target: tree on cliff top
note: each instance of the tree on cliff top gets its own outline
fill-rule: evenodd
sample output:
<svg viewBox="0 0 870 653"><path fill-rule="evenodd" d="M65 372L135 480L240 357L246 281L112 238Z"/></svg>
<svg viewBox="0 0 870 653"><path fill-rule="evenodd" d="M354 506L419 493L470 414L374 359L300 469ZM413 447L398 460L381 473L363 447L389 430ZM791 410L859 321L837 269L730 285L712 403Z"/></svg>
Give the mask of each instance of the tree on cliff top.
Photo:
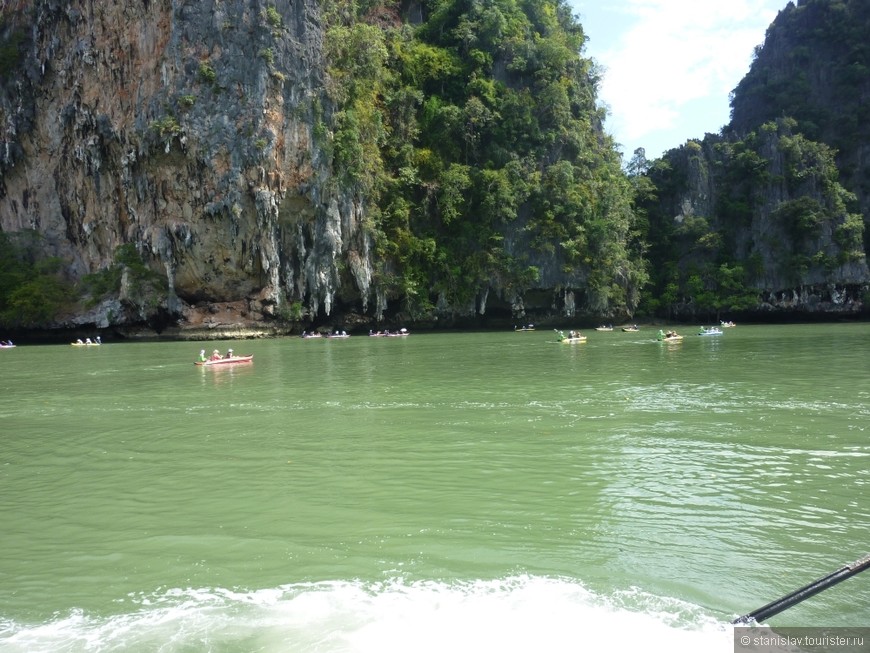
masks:
<svg viewBox="0 0 870 653"><path fill-rule="evenodd" d="M395 2L361 2L354 10L343 3L325 2L322 7L331 24L327 39L334 100L337 104L333 159L337 172L371 198L370 226L382 256L381 281L408 300L409 308L425 311L439 296L455 306L466 306L491 288L509 295L537 286L568 285L582 291L588 309L596 312L633 311L646 276L640 248L633 240L632 188L622 171L620 155L602 129L603 112L596 104L598 73L592 61L581 56L586 36L564 0L491 0L479 3L462 0L434 0L421 3L423 21L414 27L400 17ZM537 261L551 261L551 278L541 279Z"/></svg>

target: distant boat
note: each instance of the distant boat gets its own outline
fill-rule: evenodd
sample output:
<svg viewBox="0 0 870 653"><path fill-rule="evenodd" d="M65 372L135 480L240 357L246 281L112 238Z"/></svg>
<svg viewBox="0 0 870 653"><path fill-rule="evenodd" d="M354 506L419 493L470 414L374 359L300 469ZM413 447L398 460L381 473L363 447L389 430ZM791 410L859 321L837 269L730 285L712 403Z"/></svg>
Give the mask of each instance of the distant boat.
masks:
<svg viewBox="0 0 870 653"><path fill-rule="evenodd" d="M636 325L632 325L630 326L622 327L622 331L625 332L635 332L639 331L639 327Z"/></svg>
<svg viewBox="0 0 870 653"><path fill-rule="evenodd" d="M596 331L603 332L613 331L613 327L611 326L605 326L603 325L595 328Z"/></svg>
<svg viewBox="0 0 870 653"><path fill-rule="evenodd" d="M586 341L587 337L575 331L570 331L567 336L562 332L554 329L557 334L559 343L569 344L576 343L581 343Z"/></svg>
<svg viewBox="0 0 870 653"><path fill-rule="evenodd" d="M196 361L194 364L198 366L208 367L213 366L227 365L252 362L253 355L246 355L244 356L236 356L214 360Z"/></svg>
<svg viewBox="0 0 870 653"><path fill-rule="evenodd" d="M410 332L405 328L401 328L399 331L393 332L386 330L382 332L380 331L375 332L371 331L369 333L369 337L398 337L409 336Z"/></svg>
<svg viewBox="0 0 870 653"><path fill-rule="evenodd" d="M71 346L81 347L100 346L102 343L100 337L97 337L93 342L89 338L84 341L78 340L75 342L70 342Z"/></svg>
<svg viewBox="0 0 870 653"><path fill-rule="evenodd" d="M532 324L528 324L530 325L525 325L521 327L514 327L514 331L520 332L525 331L534 331L535 329L534 325Z"/></svg>
<svg viewBox="0 0 870 653"><path fill-rule="evenodd" d="M717 327L712 327L708 328L702 326L697 334L700 336L713 336L722 335L723 331Z"/></svg>
<svg viewBox="0 0 870 653"><path fill-rule="evenodd" d="M726 328L736 327L736 323L732 321L720 321L720 323L721 327Z"/></svg>
<svg viewBox="0 0 870 653"><path fill-rule="evenodd" d="M666 333L661 330L658 333L657 340L661 342L673 342L682 341L683 336L676 333L677 332L670 331Z"/></svg>

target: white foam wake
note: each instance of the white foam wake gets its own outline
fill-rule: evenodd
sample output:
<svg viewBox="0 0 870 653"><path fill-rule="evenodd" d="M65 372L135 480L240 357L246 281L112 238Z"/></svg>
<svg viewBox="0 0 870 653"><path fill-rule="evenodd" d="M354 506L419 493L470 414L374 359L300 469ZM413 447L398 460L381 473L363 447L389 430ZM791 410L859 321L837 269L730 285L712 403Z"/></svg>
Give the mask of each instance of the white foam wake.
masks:
<svg viewBox="0 0 870 653"><path fill-rule="evenodd" d="M732 628L694 606L637 591L602 596L571 580L523 576L497 580L462 583L422 582L367 583L343 581L291 585L249 592L220 589L177 589L149 596L132 597L123 603L131 610L102 618L78 612L37 625L0 621L0 651L36 653L157 651L161 653L201 652L326 653L453 653L496 651L503 653L666 650L670 653L732 652Z"/></svg>

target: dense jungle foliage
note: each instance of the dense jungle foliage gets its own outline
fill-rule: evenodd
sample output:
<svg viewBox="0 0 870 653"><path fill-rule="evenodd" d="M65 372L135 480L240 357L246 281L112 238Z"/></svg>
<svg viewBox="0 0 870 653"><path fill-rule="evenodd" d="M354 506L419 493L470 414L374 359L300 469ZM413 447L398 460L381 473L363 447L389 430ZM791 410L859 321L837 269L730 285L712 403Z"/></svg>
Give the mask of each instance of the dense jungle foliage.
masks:
<svg viewBox="0 0 870 653"><path fill-rule="evenodd" d="M133 242L120 246L115 253L113 264L106 269L86 275L76 283L70 282L65 273L65 262L57 257L46 257L45 253L48 249L39 233L31 229L11 234L0 232L0 325L14 329L43 328L55 321L62 314L82 308L92 308L101 298L125 295L127 303L142 309L155 309L167 290L165 279L145 265ZM126 286L126 291L122 293L122 286Z"/></svg>
<svg viewBox="0 0 870 653"><path fill-rule="evenodd" d="M55 257L46 258L38 233L28 231L12 235L0 232L0 324L14 328L24 328L44 325L54 319L57 314L71 302L74 292L62 273L63 261Z"/></svg>
<svg viewBox="0 0 870 653"><path fill-rule="evenodd" d="M646 161L641 149L622 172L614 145L602 132L603 113L595 101L599 70L581 54L586 36L564 2L440 0L423 3L419 24L412 27L383 2L357 3L355 13L340 13L341 2L328 5L333 79L340 80L336 162L377 197L373 221L402 290L425 307L428 286L460 305L488 286L518 292L550 282L517 251L516 244L559 259L560 271L585 291L585 310L603 315L623 309L649 315L690 317L739 312L757 307L761 291L836 279L838 268L863 257L863 223L855 196L842 188L835 149L818 140L822 134L806 116L811 114L829 126L839 114L821 114L813 108L826 100L800 92L802 68L781 79L777 35L795 33L786 58L809 52L830 56L832 94L852 84L867 87L865 30L845 23L866 24L867 5L846 0L805 0L782 11L749 73L731 96L736 119L721 135L689 143L656 162ZM853 117L836 132L840 141L864 137ZM681 205L694 196L710 199L683 217ZM863 91L849 91L842 101L861 99Z"/></svg>
<svg viewBox="0 0 870 653"><path fill-rule="evenodd" d="M856 198L839 183L833 149L795 132L797 121L787 118L763 124L740 139L709 135L702 143L692 141L648 166L644 181L647 190L637 201L649 218L650 259L657 263L644 303L645 311L662 315L716 315L751 310L757 305L760 289L798 287L813 278L831 279L839 267L864 260L862 215L856 212ZM705 213L680 208L680 199L701 187L717 188Z"/></svg>
<svg viewBox="0 0 870 653"><path fill-rule="evenodd" d="M592 61L581 56L586 36L564 0L429 0L413 6L420 12L413 25L397 3L379 1L351 3L329 0L321 3L328 27L326 45L332 82L331 97L336 105L332 143L335 166L345 182L354 184L367 199L371 230L376 236L385 281L407 299L411 313L426 313L438 299L452 306L474 305L475 298L493 288L509 299L530 288L560 286L565 279L584 296L586 310L601 314L633 310L647 277L632 206L632 188L621 168L621 157L602 129L603 111L596 103L597 71Z"/></svg>

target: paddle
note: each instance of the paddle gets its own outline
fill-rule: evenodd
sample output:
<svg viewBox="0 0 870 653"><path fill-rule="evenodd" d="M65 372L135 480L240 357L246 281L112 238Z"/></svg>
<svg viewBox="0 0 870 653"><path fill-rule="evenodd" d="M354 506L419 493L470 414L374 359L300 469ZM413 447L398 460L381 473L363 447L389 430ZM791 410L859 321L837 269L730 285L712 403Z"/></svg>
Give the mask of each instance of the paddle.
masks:
<svg viewBox="0 0 870 653"><path fill-rule="evenodd" d="M746 624L752 621L759 623L816 594L870 567L870 553L864 557L849 564L828 575L798 589L783 597L732 621L732 624Z"/></svg>

